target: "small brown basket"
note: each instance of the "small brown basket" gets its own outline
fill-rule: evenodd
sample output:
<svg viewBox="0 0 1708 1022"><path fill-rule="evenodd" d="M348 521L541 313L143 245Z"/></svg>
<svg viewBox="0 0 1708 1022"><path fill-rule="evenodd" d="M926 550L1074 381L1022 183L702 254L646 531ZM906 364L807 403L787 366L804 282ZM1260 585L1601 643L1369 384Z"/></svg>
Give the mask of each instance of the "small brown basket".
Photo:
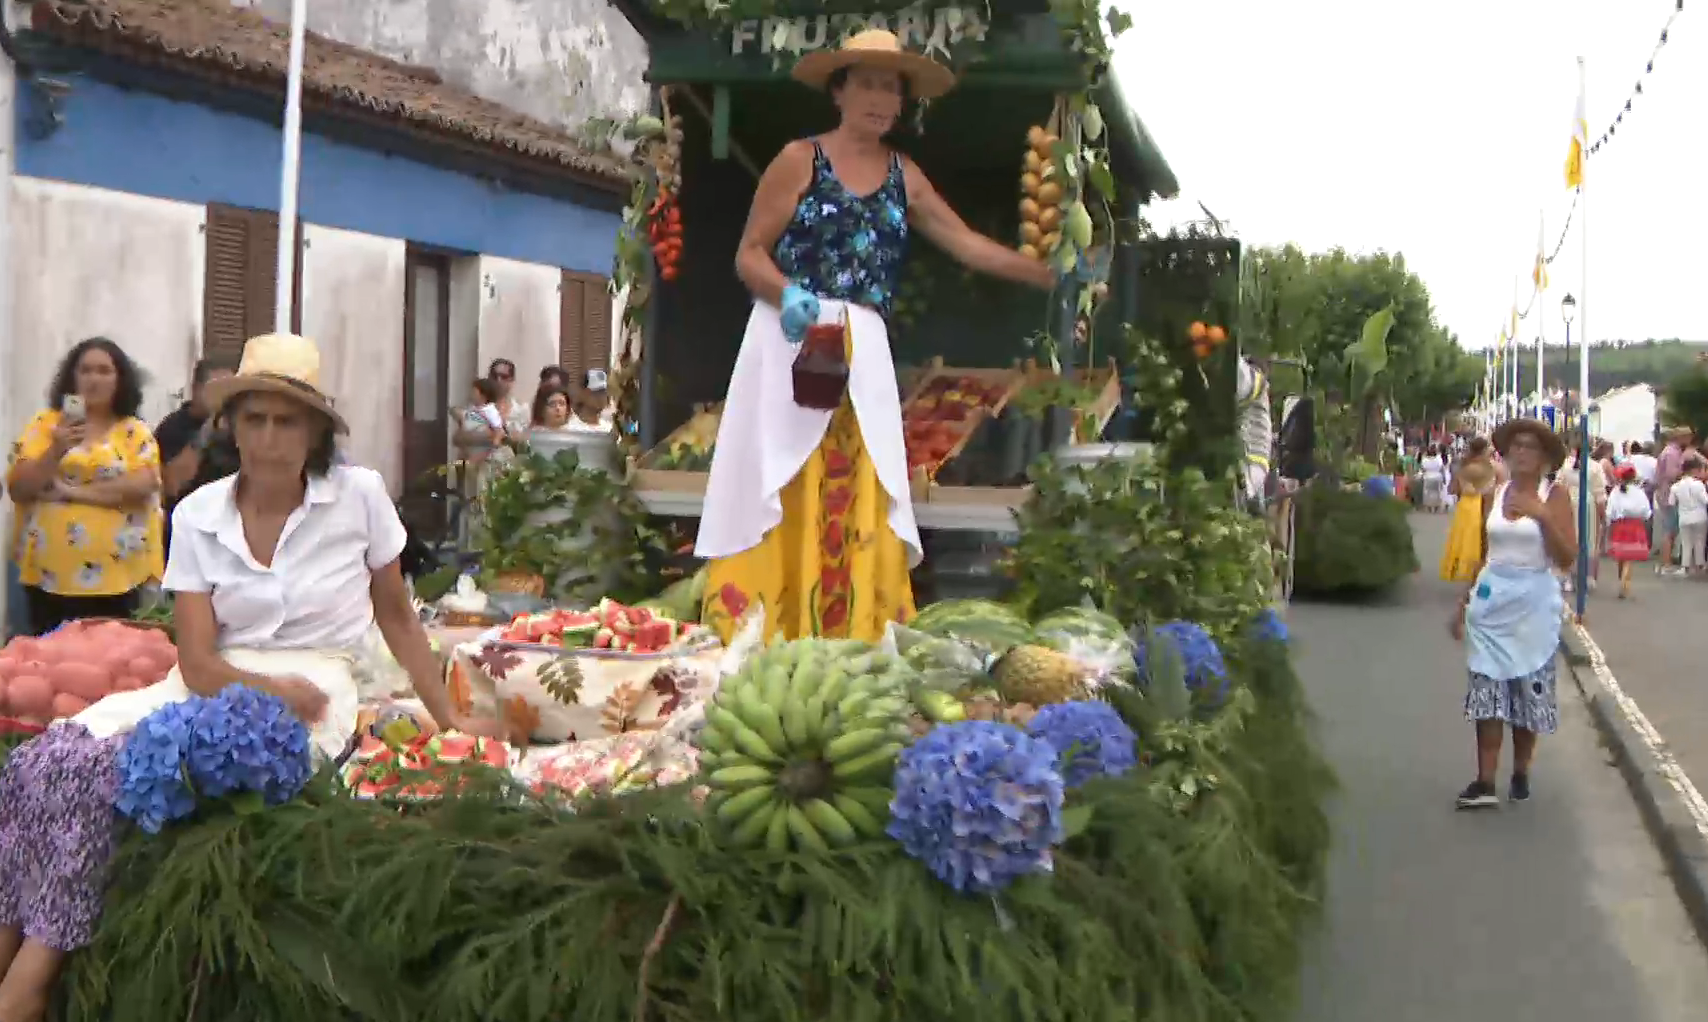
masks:
<svg viewBox="0 0 1708 1022"><path fill-rule="evenodd" d="M546 586L546 581L543 575L515 572L496 575L488 588L493 592L510 594L525 595L543 598Z"/></svg>
<svg viewBox="0 0 1708 1022"><path fill-rule="evenodd" d="M497 623L497 619L487 613L477 613L465 611L441 611L439 621L444 627L461 628L480 627Z"/></svg>
<svg viewBox="0 0 1708 1022"><path fill-rule="evenodd" d="M838 409L846 393L850 373L846 352L849 325L845 310L840 324L814 324L808 328L802 346L793 363L792 372L794 401L801 407L830 411Z"/></svg>

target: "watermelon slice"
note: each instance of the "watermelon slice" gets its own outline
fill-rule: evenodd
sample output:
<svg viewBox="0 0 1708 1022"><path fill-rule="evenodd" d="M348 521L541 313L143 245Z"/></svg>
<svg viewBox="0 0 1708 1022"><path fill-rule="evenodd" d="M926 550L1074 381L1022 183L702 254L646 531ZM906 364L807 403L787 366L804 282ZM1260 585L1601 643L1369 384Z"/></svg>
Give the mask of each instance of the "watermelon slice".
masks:
<svg viewBox="0 0 1708 1022"><path fill-rule="evenodd" d="M453 764L465 762L473 757L478 750L479 738L460 734L440 734L435 737L429 746L433 758L440 764Z"/></svg>

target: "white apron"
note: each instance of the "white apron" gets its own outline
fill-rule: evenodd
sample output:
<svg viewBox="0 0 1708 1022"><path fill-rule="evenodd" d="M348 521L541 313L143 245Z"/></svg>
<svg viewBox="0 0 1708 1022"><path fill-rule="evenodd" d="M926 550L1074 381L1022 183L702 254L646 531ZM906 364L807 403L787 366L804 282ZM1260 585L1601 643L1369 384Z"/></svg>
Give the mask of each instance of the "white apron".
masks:
<svg viewBox="0 0 1708 1022"><path fill-rule="evenodd" d="M323 718L310 728L310 745L318 758L335 759L343 753L354 731L359 708L358 685L353 672L356 661L354 653L322 650L270 650L232 649L221 652L222 659L238 670L273 676L300 676L322 690L329 699ZM146 716L165 706L188 700L193 694L185 684L176 665L162 681L138 690L108 695L71 718L98 739L131 732Z"/></svg>
<svg viewBox="0 0 1708 1022"><path fill-rule="evenodd" d="M797 349L784 337L777 308L755 301L733 372L714 450L695 553L705 559L725 558L755 547L783 518L781 491L799 473L825 435L834 412L800 407L793 400L792 368ZM846 308L853 340L848 388L866 452L889 499L888 524L907 549L910 568L924 557L912 507L899 395L883 317L867 308L822 298L819 323L839 323Z"/></svg>

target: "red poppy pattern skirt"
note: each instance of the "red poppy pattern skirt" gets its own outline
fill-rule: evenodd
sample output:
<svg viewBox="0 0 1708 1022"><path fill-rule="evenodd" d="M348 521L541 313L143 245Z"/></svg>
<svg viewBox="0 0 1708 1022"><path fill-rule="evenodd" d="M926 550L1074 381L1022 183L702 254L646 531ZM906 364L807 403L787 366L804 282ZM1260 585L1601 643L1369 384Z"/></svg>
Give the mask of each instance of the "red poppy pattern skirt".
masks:
<svg viewBox="0 0 1708 1022"><path fill-rule="evenodd" d="M730 642L744 614L755 605L764 607L766 638L794 639L813 635L879 641L890 621L908 622L915 614L906 547L888 524L889 499L865 450L856 412L845 397L817 450L781 493L783 519L755 548L710 562L701 620Z"/></svg>

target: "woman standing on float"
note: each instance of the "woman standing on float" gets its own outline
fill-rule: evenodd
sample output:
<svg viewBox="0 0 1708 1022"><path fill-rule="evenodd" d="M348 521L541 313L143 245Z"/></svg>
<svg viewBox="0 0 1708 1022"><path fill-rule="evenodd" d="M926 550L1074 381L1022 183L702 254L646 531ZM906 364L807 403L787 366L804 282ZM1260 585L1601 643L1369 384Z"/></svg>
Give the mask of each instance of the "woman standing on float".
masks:
<svg viewBox="0 0 1708 1022"><path fill-rule="evenodd" d="M760 179L738 252L735 269L755 300L734 370L713 457L696 553L710 561L703 618L728 640L740 615L755 603L764 606L767 634L847 636L875 641L889 622L914 615L909 570L923 557L910 499L900 406L885 321L912 227L969 268L1048 291L1056 282L1052 269L975 232L947 205L915 163L883 142L910 101L937 98L954 85L953 72L928 58L903 51L892 32L871 29L852 36L838 50L809 53L793 69L796 81L828 91L841 116L834 131L786 145ZM849 322L847 393L835 412L801 407L793 400L792 365L808 325Z"/></svg>

